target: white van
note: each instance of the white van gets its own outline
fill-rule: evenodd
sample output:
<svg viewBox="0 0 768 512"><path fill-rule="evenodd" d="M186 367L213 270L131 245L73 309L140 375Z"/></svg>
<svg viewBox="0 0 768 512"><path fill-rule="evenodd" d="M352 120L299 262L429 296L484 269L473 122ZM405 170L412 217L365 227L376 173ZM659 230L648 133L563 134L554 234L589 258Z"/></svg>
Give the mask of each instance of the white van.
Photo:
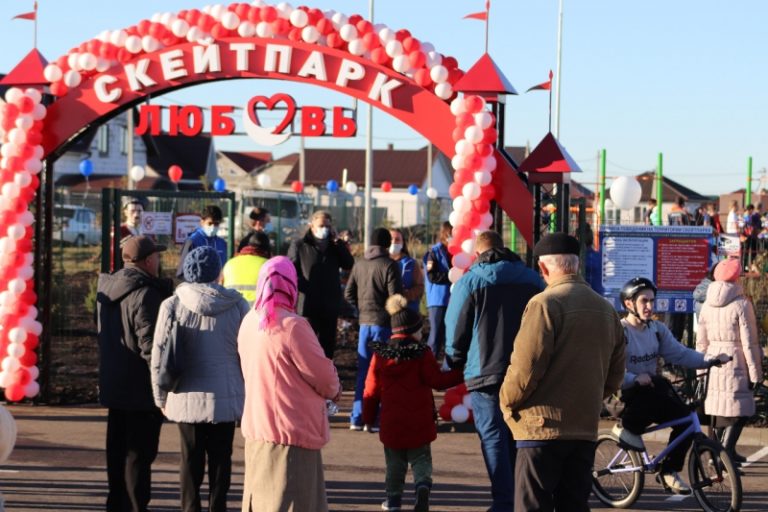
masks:
<svg viewBox="0 0 768 512"><path fill-rule="evenodd" d="M96 214L93 209L81 206L71 205L55 205L53 215L53 239L69 245L73 245L77 247L82 247L86 245L98 245L101 241L101 230L96 221Z"/></svg>

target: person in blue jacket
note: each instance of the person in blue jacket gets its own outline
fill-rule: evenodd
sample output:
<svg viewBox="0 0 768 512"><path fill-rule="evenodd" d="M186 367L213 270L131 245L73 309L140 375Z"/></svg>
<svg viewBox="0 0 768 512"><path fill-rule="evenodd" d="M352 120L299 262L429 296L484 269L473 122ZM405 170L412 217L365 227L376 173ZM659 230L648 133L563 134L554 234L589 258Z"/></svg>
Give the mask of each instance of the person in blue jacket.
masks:
<svg viewBox="0 0 768 512"><path fill-rule="evenodd" d="M450 297L450 288L451 284L448 278L448 274L452 266L451 261L451 256L448 251L447 245L452 233L452 225L447 221L442 224L439 234L439 242L431 247L423 258L425 277L424 281L430 328L428 344L436 358L440 358L440 352L445 346L446 339L445 332L445 316Z"/></svg>
<svg viewBox="0 0 768 512"><path fill-rule="evenodd" d="M212 205L207 205L203 210L201 214L200 226L190 234L182 247L180 258L180 262L176 272L176 278L184 279L183 262L187 254L196 248L205 246L212 247L216 250L219 256L222 269L228 258L228 250L226 241L217 235L218 230L223 218L222 210L218 206Z"/></svg>
<svg viewBox="0 0 768 512"><path fill-rule="evenodd" d="M492 230L478 234L475 244L476 261L455 284L445 317L446 333L446 360L452 369L463 368L466 386L470 394L476 429L480 438L482 451L490 481L493 504L490 510L494 512L512 512L514 507L514 466L516 450L511 433L504 420L500 406L499 393L509 364L515 338L520 327L524 310L532 297L544 290L545 284L538 273L526 267L518 255L505 248L500 235Z"/></svg>
<svg viewBox="0 0 768 512"><path fill-rule="evenodd" d="M389 248L390 257L398 264L401 272L401 276L403 291L403 295L407 301L407 307L413 311L419 313L420 304L421 298L424 292L424 278L420 267L417 261L410 255L405 238L401 230L397 229L390 229L390 233L392 237L392 242Z"/></svg>

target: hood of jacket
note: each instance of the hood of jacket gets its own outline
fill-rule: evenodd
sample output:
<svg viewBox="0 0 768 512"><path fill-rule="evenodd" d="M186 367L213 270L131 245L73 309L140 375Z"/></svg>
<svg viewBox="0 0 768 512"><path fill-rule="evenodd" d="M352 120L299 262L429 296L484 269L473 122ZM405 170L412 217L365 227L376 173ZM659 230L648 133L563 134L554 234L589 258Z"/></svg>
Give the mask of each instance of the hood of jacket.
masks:
<svg viewBox="0 0 768 512"><path fill-rule="evenodd" d="M723 281L714 281L708 286L705 305L706 304L713 307L724 307L735 300L744 296L744 292L740 283L734 283Z"/></svg>
<svg viewBox="0 0 768 512"><path fill-rule="evenodd" d="M380 358L391 360L409 360L421 358L427 346L426 344L409 337L410 338L399 338L391 339L386 342L374 343L372 345L374 352L378 354Z"/></svg>
<svg viewBox="0 0 768 512"><path fill-rule="evenodd" d="M377 259L378 258L385 257L389 258L388 248L378 246L373 245L364 251L364 259L369 260Z"/></svg>
<svg viewBox="0 0 768 512"><path fill-rule="evenodd" d="M100 276L98 289L100 294L110 302L116 303L121 301L130 293L140 288L147 286L151 286L166 291L169 295L172 288L172 284L169 280L153 277L137 267L126 267L112 274L103 274Z"/></svg>
<svg viewBox="0 0 768 512"><path fill-rule="evenodd" d="M479 256L476 261L470 268L470 272L491 284L502 284L512 282L520 281L527 272L527 268L519 257L508 249L503 248L487 250ZM530 281L526 275L524 281Z"/></svg>
<svg viewBox="0 0 768 512"><path fill-rule="evenodd" d="M241 294L235 290L228 289L216 283L180 283L176 289L175 293L179 298L180 303L186 308L198 314L205 316L215 316L233 307L242 300Z"/></svg>

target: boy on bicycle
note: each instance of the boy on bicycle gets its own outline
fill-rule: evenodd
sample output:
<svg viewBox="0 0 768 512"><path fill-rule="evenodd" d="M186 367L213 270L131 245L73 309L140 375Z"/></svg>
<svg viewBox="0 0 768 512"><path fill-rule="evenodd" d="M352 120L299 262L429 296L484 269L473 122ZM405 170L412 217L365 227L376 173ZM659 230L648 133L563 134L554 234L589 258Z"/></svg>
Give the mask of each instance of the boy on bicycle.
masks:
<svg viewBox="0 0 768 512"><path fill-rule="evenodd" d="M666 362L689 368L706 368L713 365L718 365L729 360L728 355L720 354L715 359L705 360L704 355L681 344L664 324L652 320L653 306L657 289L651 280L637 276L625 284L620 293L621 302L628 314L622 321L627 341L626 354L626 371L621 392L625 408L621 416L621 425L614 426L614 432L625 446L640 451L645 449L641 436L647 426L677 419L689 415L690 411L677 394L668 380L658 374L658 361L660 357ZM664 487L676 494L690 494L691 489L680 477L678 472L682 470L686 454L693 440L689 437L672 450L663 462L658 479ZM669 443L685 431L686 425L672 427Z"/></svg>

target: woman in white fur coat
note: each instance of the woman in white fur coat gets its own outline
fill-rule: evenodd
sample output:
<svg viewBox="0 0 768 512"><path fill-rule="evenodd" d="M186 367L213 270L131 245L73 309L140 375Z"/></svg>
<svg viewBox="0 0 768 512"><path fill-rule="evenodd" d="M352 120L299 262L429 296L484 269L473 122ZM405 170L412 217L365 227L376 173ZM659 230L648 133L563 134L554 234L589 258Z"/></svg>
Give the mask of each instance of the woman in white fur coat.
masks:
<svg viewBox="0 0 768 512"><path fill-rule="evenodd" d="M756 384L762 381L762 350L759 344L756 318L753 307L738 281L742 266L737 258L719 262L714 271L715 281L708 287L706 299L701 311L698 324L696 348L707 355L725 353L733 358L732 362L712 369L704 408L707 415L713 416L715 430L721 442L735 462L744 462L745 458L736 452L736 445L741 432L748 420L755 412L753 390Z"/></svg>

